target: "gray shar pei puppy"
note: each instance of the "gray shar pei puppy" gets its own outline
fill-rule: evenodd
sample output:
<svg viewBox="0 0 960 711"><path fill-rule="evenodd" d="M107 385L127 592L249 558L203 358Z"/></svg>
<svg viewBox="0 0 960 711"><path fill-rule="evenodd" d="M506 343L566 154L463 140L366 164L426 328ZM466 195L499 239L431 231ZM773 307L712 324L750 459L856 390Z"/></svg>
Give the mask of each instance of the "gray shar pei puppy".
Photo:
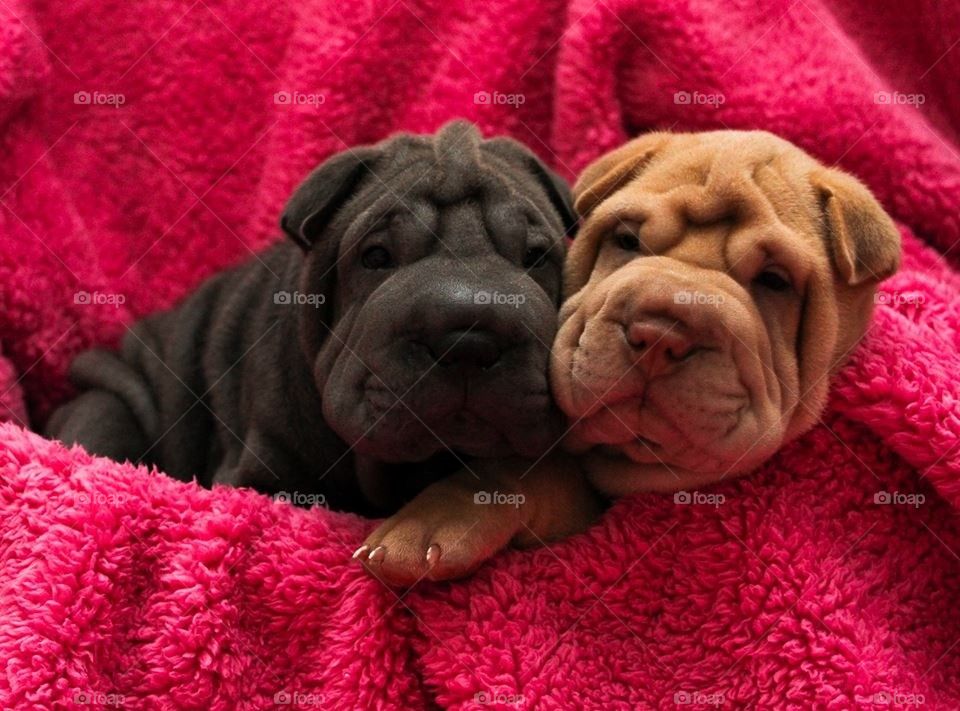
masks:
<svg viewBox="0 0 960 711"><path fill-rule="evenodd" d="M280 226L289 237L248 263L209 279L175 308L145 318L130 329L119 352L92 349L75 358L70 377L82 392L53 415L47 434L113 459L149 463L179 479L323 496L331 507L368 514L391 513L429 484L476 458L541 455L559 436L560 418L552 403L547 378L549 349L555 335L566 234L574 225L568 187L521 144L504 137L483 140L471 124L454 121L432 136L399 134L379 144L345 151L324 162L297 189L284 209Z"/></svg>

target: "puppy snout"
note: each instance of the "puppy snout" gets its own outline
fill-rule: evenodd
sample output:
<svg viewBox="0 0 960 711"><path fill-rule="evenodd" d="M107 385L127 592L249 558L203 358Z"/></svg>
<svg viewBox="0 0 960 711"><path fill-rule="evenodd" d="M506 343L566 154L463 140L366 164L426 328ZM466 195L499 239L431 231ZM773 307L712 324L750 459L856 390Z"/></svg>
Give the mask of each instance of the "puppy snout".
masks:
<svg viewBox="0 0 960 711"><path fill-rule="evenodd" d="M695 338L686 325L676 320L652 316L635 318L624 326L627 342L633 350L637 360L642 362L652 374L660 374L668 371L689 357L699 347Z"/></svg>
<svg viewBox="0 0 960 711"><path fill-rule="evenodd" d="M465 368L488 369L500 360L502 349L499 339L491 331L478 329L456 329L440 333L428 339L426 344L434 360L442 366L457 366Z"/></svg>

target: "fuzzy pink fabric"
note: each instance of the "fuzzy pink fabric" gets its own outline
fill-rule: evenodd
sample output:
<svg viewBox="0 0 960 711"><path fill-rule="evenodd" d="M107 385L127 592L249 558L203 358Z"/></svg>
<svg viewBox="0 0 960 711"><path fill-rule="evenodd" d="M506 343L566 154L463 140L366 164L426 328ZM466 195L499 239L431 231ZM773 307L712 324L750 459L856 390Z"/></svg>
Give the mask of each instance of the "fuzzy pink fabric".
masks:
<svg viewBox="0 0 960 711"><path fill-rule="evenodd" d="M0 416L0 522L0 708L264 708L287 702L302 708L514 707L519 708L867 708L879 704L960 709L960 451L960 282L955 244L960 237L960 91L959 5L929 0L760 0L415 1L321 0L152 0L140 2L2 0L0 18ZM696 493L688 505L654 494L620 501L589 533L544 550L505 553L467 582L423 587L401 597L366 576L348 557L372 523L320 509L303 511L244 490L207 491L61 447L23 429L28 411L35 426L69 393L63 374L72 355L91 342L114 342L132 318L171 303L206 276L276 239L275 218L288 191L318 160L348 145L377 140L397 129L430 130L456 115L524 140L568 177L601 152L646 129L766 128L865 178L901 225L906 242L904 270L886 285L873 328L839 377L822 423L751 477Z"/></svg>

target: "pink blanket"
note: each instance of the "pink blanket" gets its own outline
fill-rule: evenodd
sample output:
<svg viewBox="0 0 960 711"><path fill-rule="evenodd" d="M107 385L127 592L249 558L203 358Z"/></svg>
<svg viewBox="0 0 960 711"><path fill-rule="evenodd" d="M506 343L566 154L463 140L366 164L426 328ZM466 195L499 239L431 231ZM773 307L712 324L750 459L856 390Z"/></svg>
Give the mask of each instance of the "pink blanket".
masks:
<svg viewBox="0 0 960 711"><path fill-rule="evenodd" d="M960 354L960 281L955 243L960 239L959 5L932 0L749 0L493 0L486 2L439 0L155 0L142 2L1 0L0 10L0 366L0 458L0 708L164 708L365 707L668 708L676 706L776 708L960 707ZM25 431L28 413L35 427L68 392L63 373L73 353L92 342L114 342L130 319L176 300L199 280L276 239L275 219L286 193L319 159L346 146L376 140L396 129L431 130L455 115L524 140L568 177L601 152L646 129L766 128L867 180L902 227L906 245L904 271L885 285L873 328L837 381L823 423L749 478L678 497L644 495L618 502L590 532L545 550L505 553L468 581L394 594L348 559L372 523L320 509L301 510L243 490L205 491L138 468L91 458Z"/></svg>

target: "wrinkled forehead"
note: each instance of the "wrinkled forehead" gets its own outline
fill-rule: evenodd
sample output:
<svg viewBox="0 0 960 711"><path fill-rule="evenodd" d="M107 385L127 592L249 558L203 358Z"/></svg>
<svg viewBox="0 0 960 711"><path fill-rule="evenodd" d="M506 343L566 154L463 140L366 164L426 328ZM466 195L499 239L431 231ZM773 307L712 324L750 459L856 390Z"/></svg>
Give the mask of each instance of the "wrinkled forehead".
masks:
<svg viewBox="0 0 960 711"><path fill-rule="evenodd" d="M737 244L715 245L719 251L748 249L752 245L767 249L786 241L803 256L814 258L826 254L821 233L821 211L808 175L816 164L805 154L783 141L743 140L715 138L709 141L678 141L657 154L636 177L597 208L596 218L611 227L621 220L637 223L645 245L654 252L665 253L693 233Z"/></svg>
<svg viewBox="0 0 960 711"><path fill-rule="evenodd" d="M443 145L418 136L397 142L371 169L361 188L348 205L348 225L344 225L345 243L355 242L371 229L385 224L402 225L406 234L465 242L481 238L492 241L497 248L523 241L530 225L542 227L541 233L552 242L561 243L563 230L552 228L558 219L551 211L549 199L535 181L501 158L485 150L462 150L458 145Z"/></svg>

